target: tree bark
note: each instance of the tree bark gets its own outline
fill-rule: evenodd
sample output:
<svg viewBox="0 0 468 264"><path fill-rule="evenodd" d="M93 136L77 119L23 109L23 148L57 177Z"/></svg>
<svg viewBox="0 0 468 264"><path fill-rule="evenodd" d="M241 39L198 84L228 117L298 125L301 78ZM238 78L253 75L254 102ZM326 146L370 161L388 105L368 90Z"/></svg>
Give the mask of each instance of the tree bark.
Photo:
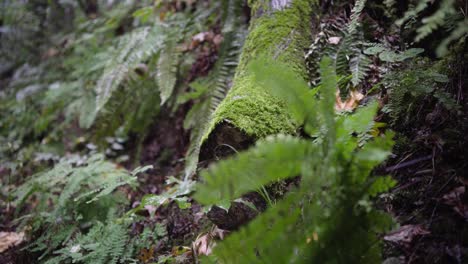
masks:
<svg viewBox="0 0 468 264"><path fill-rule="evenodd" d="M252 73L247 70L251 62L257 58L265 56L272 58L278 63L282 63L293 69L299 76L306 78L306 68L304 60L304 51L311 42L312 5L309 0L250 0L250 4L252 17L249 34L245 42L238 67L234 78L232 87L228 94L216 110L207 133L203 136L200 157L204 160L231 155L238 150L247 148L257 139L273 134L281 133L294 134L298 126L293 120L287 110L284 102L274 97L255 83ZM209 219L221 228L232 230L249 221L266 208L266 204L263 198L257 193L251 193L242 198L257 206L258 211L251 208L244 203L233 202L228 211L215 206L208 214Z"/></svg>
<svg viewBox="0 0 468 264"><path fill-rule="evenodd" d="M258 57L267 56L274 59L278 63L283 63L290 67L300 76L306 77L306 69L304 61L304 50L310 45L311 33L312 6L309 0L253 0L249 1L252 19L249 31L231 89L226 97L216 110L207 132L202 139L201 159L209 159L215 156L224 156L224 153L215 153L214 149L219 150L219 146L229 146L229 149L244 149L257 139L273 134L282 133L292 134L296 133L297 126L287 111L283 102L272 96L264 89L256 84L252 75L247 69L252 61Z"/></svg>

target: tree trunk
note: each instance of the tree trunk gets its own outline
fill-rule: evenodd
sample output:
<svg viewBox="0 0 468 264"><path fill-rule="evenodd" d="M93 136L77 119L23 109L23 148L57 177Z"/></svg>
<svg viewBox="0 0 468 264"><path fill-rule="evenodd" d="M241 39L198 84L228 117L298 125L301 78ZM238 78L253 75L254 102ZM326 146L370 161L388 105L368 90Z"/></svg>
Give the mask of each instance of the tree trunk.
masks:
<svg viewBox="0 0 468 264"><path fill-rule="evenodd" d="M273 134L281 133L294 134L298 126L293 120L288 112L284 103L270 94L255 83L252 73L247 70L251 62L256 58L266 56L273 58L276 62L285 64L293 69L298 75L303 77L307 76L304 58L304 51L311 42L311 31L312 8L309 0L255 0L249 2L252 12L250 31L245 43L231 89L226 97L218 107L215 112L209 128L202 140L203 144L200 156L203 160L230 155L236 150L243 149L250 145L257 139ZM214 207L208 214L209 219L223 229L235 229L249 221L259 213L243 203L234 202L228 212L218 207ZM256 193L252 193L242 198L252 203L261 211L266 208L266 204L262 197ZM221 146L227 151L223 154Z"/></svg>
<svg viewBox="0 0 468 264"><path fill-rule="evenodd" d="M270 95L267 91L256 85L252 75L247 69L250 62L259 57L266 56L270 57L279 63L283 63L294 69L299 76L306 77L306 69L304 61L304 50L309 46L311 35L310 28L312 8L309 0L255 0L249 1L252 18L249 35L246 40L231 90L216 110L207 132L204 136L201 154L201 159L209 159L215 156L223 156L223 153L214 153L215 149L219 150L219 146L227 146L236 150L245 148L255 140L272 134L283 133L292 134L296 132L297 126L287 111L284 103Z"/></svg>

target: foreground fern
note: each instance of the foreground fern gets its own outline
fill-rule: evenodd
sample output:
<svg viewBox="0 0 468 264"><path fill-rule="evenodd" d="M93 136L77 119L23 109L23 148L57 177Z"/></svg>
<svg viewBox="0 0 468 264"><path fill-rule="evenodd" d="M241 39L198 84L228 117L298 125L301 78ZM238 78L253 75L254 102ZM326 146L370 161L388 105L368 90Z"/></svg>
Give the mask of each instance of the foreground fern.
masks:
<svg viewBox="0 0 468 264"><path fill-rule="evenodd" d="M373 168L386 159L392 146L391 133L377 137L360 148L357 135L363 136L370 133L373 127L377 104L373 103L358 110L351 116L334 116L334 95L337 85L337 78L332 68L330 59L326 58L320 63L321 77L321 85L313 90L309 90L306 84L286 67L267 61L260 61L252 67L260 84L270 88L278 96L286 100L296 120L303 123L305 132L314 140L308 140L281 135L270 137L257 143L255 147L232 158L218 163L201 174L203 182L199 184L195 196L198 201L206 205L231 201L246 193L255 191L260 187L272 182L302 175L300 186L292 191L284 198L237 232L231 235L215 249L211 259L227 263L376 263L380 257L377 234L389 228L391 224L390 218L372 209L371 198L392 186L394 182L389 177L369 177Z"/></svg>

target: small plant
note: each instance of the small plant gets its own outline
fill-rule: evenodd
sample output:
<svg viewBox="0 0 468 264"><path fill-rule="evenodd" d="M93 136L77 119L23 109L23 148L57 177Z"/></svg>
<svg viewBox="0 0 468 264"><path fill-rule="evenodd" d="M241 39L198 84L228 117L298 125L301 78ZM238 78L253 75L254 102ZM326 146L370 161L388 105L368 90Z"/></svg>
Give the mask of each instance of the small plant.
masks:
<svg viewBox="0 0 468 264"><path fill-rule="evenodd" d="M448 110L458 110L460 107L452 96L443 89L449 81L448 75L440 73L445 62L444 61L431 65L427 59L421 58L415 58L407 64L405 68L393 70L385 76L383 83L389 93L389 104L382 110L390 115L392 124L402 127L411 123L418 111L420 112L423 103L425 99L434 99Z"/></svg>
<svg viewBox="0 0 468 264"><path fill-rule="evenodd" d="M123 196L113 192L120 186L137 184L135 174L147 169L148 167L137 169L131 173L115 164L105 161L102 155L97 154L88 158L76 156L63 160L50 170L34 175L18 188L15 194L18 214L28 201L35 204L31 214L25 215L18 219L22 226L28 228L33 236L39 234L38 238L26 248L32 251L42 253L40 258L45 260L53 255L55 251L60 249L77 236L84 236L91 231L112 233L113 235L124 232L125 226L114 224L117 218L116 213L126 200ZM100 250L115 250L111 255L116 258L120 256L118 243L125 245L125 236L119 239L103 238L112 240L104 243L110 244ZM90 262L94 263L108 263L106 262ZM107 223L105 227L102 223Z"/></svg>
<svg viewBox="0 0 468 264"><path fill-rule="evenodd" d="M391 178L371 176L373 169L387 158L393 145L391 131L376 137L360 147L357 135L370 134L374 126L373 118L377 109L376 102L360 108L354 114L347 116L334 114L334 97L337 85L337 79L329 58L324 58L320 64L321 78L321 85L313 90L289 69L277 62L259 61L252 66L259 84L269 88L275 94L286 101L295 119L304 125L304 131L312 138L303 139L285 135L272 136L258 142L255 147L214 165L201 173L202 182L197 187L195 198L204 205L229 202L249 192L255 191L269 183L301 175L301 186L289 192L283 199L272 206L246 226L231 235L214 249L211 259L227 263L321 263L325 262L344 263L375 263L379 261L380 254L378 234L392 226L390 218L372 208L372 198L395 184Z"/></svg>
<svg viewBox="0 0 468 264"><path fill-rule="evenodd" d="M419 42L425 39L435 31L442 28L445 32L446 37L441 41L436 50L437 55L440 56L446 55L448 51L448 46L453 42L465 39L468 34L468 20L466 16L466 11L457 12L457 9L463 10L464 6L460 5L454 0L444 0L438 1L418 0L416 1L410 1L410 8L404 13L403 17L396 21L397 26L404 26L406 29L411 28L416 28L415 42ZM427 15L429 7L437 5L435 11ZM386 6L392 6L396 3L391 3ZM418 24L418 18L422 23ZM386 1L390 3L395 1Z"/></svg>

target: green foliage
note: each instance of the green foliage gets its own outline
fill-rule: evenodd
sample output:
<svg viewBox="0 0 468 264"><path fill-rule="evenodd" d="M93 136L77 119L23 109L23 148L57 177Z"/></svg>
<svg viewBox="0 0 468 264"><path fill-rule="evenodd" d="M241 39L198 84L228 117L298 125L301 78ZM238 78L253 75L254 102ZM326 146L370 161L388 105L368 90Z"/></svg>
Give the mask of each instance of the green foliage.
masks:
<svg viewBox="0 0 468 264"><path fill-rule="evenodd" d="M101 222L112 221L116 209L126 200L113 192L123 185L135 185L136 181L134 174L145 170L138 169L130 173L114 164L104 160L102 155L95 155L88 158L83 158L79 156L64 159L50 170L34 175L18 188L14 196L18 211L26 206L26 202L37 201L32 214L22 216L19 220L23 226L30 226L34 235L38 231L40 236L29 246L30 250L42 252L41 259L48 257L53 251L58 249L76 236L95 224ZM105 238L111 240L102 243L109 243L108 247L115 245L120 242L112 238ZM114 256L119 256L118 251L114 251ZM114 225L115 232L120 230ZM109 250L109 248L104 248L101 250ZM112 248L113 251L119 248Z"/></svg>
<svg viewBox="0 0 468 264"><path fill-rule="evenodd" d="M436 52L439 57L447 54L448 50L448 45L454 41L458 40L465 39L468 33L467 20L466 15L462 12L457 11L458 9L462 10L464 8L458 6L457 1L453 0L444 0L435 2L427 0L419 0L415 6L410 7L400 19L395 22L399 26L403 25L407 28L412 28L419 18L422 23L416 26L416 35L414 39L417 43L425 39L434 32L444 26L444 33L449 37L444 38L437 48ZM432 13L421 18L421 14L429 8L427 7L437 5L436 10Z"/></svg>
<svg viewBox="0 0 468 264"><path fill-rule="evenodd" d="M152 206L156 210L160 207L166 205L170 202L175 201L178 205L180 209L185 209L189 208L191 204L186 200L188 200L187 195L193 192L194 188L195 182L190 180L186 180L182 181L177 179L174 177L170 177L166 182L167 185L173 185L160 195L155 195L151 194L145 195L141 201L140 205L131 210L126 214L129 216L135 216L134 214L140 211L145 210L147 206ZM150 212L151 215L155 212Z"/></svg>
<svg viewBox="0 0 468 264"><path fill-rule="evenodd" d="M435 64L431 64L427 59L414 59L406 68L395 70L386 75L383 81L384 85L389 91L390 95L390 99L389 103L384 110L390 114L393 124L400 126L409 125L421 107L424 98L434 98L448 110L455 110L460 107L452 96L443 89L449 80L447 75L440 73L443 70L448 70L443 68L444 60Z"/></svg>
<svg viewBox="0 0 468 264"><path fill-rule="evenodd" d="M131 254L134 249L128 245L129 239L127 232L127 228L123 225L118 224L111 222L105 224L98 221L85 235L81 234L69 242L69 246L63 248L54 252L55 255L59 255L45 262L46 264L59 263L125 263L129 263ZM133 263L136 263L134 259Z"/></svg>
<svg viewBox="0 0 468 264"><path fill-rule="evenodd" d="M160 26L156 26L154 27L149 27L137 28L129 34L125 35L120 39L116 49L110 52L114 55L109 57L110 59L105 64L105 68L101 77L97 82L96 91L97 95L96 100L96 111L100 111L108 101L114 91L125 78L128 74L130 70L134 69L138 64L146 60L152 55L158 51L162 45L163 40L162 36L162 30Z"/></svg>
<svg viewBox="0 0 468 264"><path fill-rule="evenodd" d="M378 233L382 232L389 228L391 222L388 217L372 209L370 197L395 185L391 179L371 176L371 171L388 157L393 143L391 139L393 133L377 137L360 148L356 134L366 134L370 132L377 105L373 103L360 109L352 116L334 116L334 95L337 84L337 79L330 59L324 58L320 65L321 75L321 85L311 92L305 83L287 68L270 61L260 60L251 69L255 74L259 85L270 88L274 94L286 100L298 122L303 122L306 133L313 136L312 140L299 139L281 135L270 137L257 143L255 147L233 158L221 161L202 173L202 182L198 185L195 198L204 205L233 199L273 181L302 175L300 187L289 192L284 199L278 202L246 226L233 234L215 248L212 259L226 263L321 263L325 262L340 263L375 263L379 261Z"/></svg>
<svg viewBox="0 0 468 264"><path fill-rule="evenodd" d="M166 235L165 227L158 224L153 227L146 227L140 235L130 237L128 225L125 222L108 220L107 222L96 222L89 230L86 234L80 233L70 240L67 243L63 248L54 252L54 256L45 262L46 264L63 263L83 263L96 264L119 263L139 263L135 257L140 250L152 247L159 239Z"/></svg>
<svg viewBox="0 0 468 264"><path fill-rule="evenodd" d="M357 0L353 8L351 14L347 23L344 22L349 18L344 18L334 19L328 24L321 25L321 31L317 36L314 42L310 47L306 57L311 75L311 83L313 86L318 85L320 80L319 76L319 63L322 57L330 56L333 60L333 64L337 74L342 77L351 76L350 80L353 87L356 87L363 82L370 69L369 67L371 62L370 58L363 51L365 42L361 22L361 16L367 0ZM337 43L330 44L329 40L335 38Z"/></svg>
<svg viewBox="0 0 468 264"><path fill-rule="evenodd" d="M370 55L378 55L379 59L384 62L388 62L392 63L397 62L402 62L408 59L414 58L424 51L423 49L419 48L412 48L402 52L396 52L386 47L381 44L369 43L370 47L364 50L364 53Z"/></svg>

